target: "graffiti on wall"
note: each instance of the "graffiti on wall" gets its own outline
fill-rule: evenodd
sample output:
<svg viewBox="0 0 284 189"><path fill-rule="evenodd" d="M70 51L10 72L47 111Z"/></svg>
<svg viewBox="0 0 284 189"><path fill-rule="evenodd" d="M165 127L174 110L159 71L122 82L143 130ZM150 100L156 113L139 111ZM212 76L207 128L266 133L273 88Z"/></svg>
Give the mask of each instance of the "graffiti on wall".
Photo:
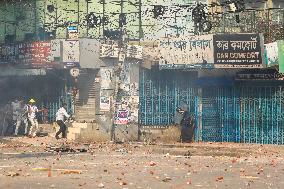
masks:
<svg viewBox="0 0 284 189"><path fill-rule="evenodd" d="M120 53L121 53L125 54L126 58L142 59L143 57L143 48L142 46L134 45L127 45L125 53L124 50L117 45L113 45L103 44L100 47L100 57L103 58L118 58Z"/></svg>
<svg viewBox="0 0 284 189"><path fill-rule="evenodd" d="M119 20L123 19L124 32L129 39L139 39L150 40L165 36L173 36L193 34L193 25L191 17L191 11L195 5L195 1L187 2L180 0L175 1L163 0L152 1L142 0L125 1L122 5L113 0L95 1L82 1L50 0L33 2L27 0L10 3L12 4L3 4L6 2L0 2L0 18L8 18L8 20L15 20L20 14L21 18L17 25L7 22L0 22L0 37L0 41L4 41L5 35L15 35L17 41L24 40L26 32L39 36L43 41L54 37L58 39L68 37L68 31L70 35L70 27L75 28L72 32L80 38L86 37L95 38L101 38L105 35L115 35L119 36ZM97 22L93 19L97 17Z"/></svg>

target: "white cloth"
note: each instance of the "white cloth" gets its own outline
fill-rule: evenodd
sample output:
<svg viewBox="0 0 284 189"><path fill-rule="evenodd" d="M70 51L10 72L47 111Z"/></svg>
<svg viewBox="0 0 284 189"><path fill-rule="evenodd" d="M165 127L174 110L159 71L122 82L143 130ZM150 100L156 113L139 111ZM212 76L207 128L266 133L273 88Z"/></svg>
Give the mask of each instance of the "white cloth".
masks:
<svg viewBox="0 0 284 189"><path fill-rule="evenodd" d="M28 117L30 119L35 119L36 117L36 112L38 112L38 108L34 105L27 105Z"/></svg>
<svg viewBox="0 0 284 189"><path fill-rule="evenodd" d="M69 118L70 117L69 113L68 115L64 107L62 107L57 111L56 116L56 121L60 121L58 120L64 121L65 116L67 118Z"/></svg>

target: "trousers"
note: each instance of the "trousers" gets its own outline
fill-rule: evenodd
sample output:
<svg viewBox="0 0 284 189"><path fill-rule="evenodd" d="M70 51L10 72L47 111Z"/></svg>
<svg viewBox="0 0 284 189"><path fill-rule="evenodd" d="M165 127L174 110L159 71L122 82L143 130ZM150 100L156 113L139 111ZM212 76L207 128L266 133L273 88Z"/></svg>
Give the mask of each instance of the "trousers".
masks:
<svg viewBox="0 0 284 189"><path fill-rule="evenodd" d="M28 134L28 122L27 118L19 118L17 119L15 124L16 124L14 135L18 135L18 132L19 128L23 122L25 129L24 133L25 135Z"/></svg>
<svg viewBox="0 0 284 189"><path fill-rule="evenodd" d="M62 120L58 120L57 123L58 124L60 128L58 132L57 132L55 136L57 137L61 134L59 133L62 133L62 138L66 138L66 130L67 128L65 124Z"/></svg>
<svg viewBox="0 0 284 189"><path fill-rule="evenodd" d="M28 118L31 125L29 132L29 135L31 135L35 137L37 132L38 132L38 122L36 118Z"/></svg>

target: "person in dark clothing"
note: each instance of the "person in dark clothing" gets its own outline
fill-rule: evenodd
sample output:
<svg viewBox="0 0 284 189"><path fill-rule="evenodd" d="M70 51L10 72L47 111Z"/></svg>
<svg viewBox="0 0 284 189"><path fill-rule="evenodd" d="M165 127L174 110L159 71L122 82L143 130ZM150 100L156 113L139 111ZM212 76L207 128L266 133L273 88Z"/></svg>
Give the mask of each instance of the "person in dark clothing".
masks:
<svg viewBox="0 0 284 189"><path fill-rule="evenodd" d="M58 132L56 133L55 138L58 139L59 139L59 134L62 133L62 138L66 138L66 133L67 127L64 122L64 121L70 117L69 113L68 115L66 111L67 107L67 104L65 103L63 103L62 107L57 111L56 116L56 121L60 128Z"/></svg>
<svg viewBox="0 0 284 189"><path fill-rule="evenodd" d="M176 110L178 113L182 115L182 118L180 122L181 131L181 135L180 138L181 142L192 142L194 133L194 119L193 117L188 110L185 110L179 107Z"/></svg>

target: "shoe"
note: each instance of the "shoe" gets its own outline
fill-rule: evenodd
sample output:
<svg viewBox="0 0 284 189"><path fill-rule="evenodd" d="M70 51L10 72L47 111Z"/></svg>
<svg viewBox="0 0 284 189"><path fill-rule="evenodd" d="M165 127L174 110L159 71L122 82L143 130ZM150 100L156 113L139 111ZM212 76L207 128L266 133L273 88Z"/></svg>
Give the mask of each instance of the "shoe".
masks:
<svg viewBox="0 0 284 189"><path fill-rule="evenodd" d="M55 137L58 141L59 137L59 136L55 136Z"/></svg>

